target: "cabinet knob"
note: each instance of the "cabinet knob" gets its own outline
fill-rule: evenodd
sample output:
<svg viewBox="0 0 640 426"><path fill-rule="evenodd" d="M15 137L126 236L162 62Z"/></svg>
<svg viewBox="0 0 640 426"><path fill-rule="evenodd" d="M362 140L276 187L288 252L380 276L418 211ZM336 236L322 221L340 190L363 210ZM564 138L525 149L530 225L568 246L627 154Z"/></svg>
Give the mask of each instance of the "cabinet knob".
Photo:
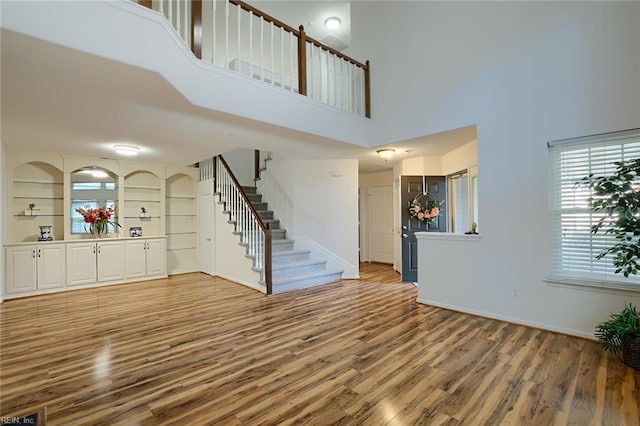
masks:
<svg viewBox="0 0 640 426"><path fill-rule="evenodd" d="M34 250L36 249L32 250L32 258L36 258L36 250Z"/></svg>

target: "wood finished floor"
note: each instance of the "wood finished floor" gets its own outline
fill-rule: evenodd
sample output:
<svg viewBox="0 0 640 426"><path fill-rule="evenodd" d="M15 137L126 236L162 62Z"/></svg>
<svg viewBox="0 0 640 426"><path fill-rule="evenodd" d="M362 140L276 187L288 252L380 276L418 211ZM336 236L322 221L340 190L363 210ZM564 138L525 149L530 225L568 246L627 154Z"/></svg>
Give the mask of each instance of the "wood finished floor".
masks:
<svg viewBox="0 0 640 426"><path fill-rule="evenodd" d="M388 265L361 265L361 280L347 280L323 286L267 297L245 287L203 274L188 274L155 281L68 292L9 301L1 305L0 414L7 416L29 413L46 406L48 425L151 425L161 424L270 425L280 424L449 425L640 425L640 375L600 349L596 342L467 315L415 303L417 292L411 283L402 283Z"/></svg>

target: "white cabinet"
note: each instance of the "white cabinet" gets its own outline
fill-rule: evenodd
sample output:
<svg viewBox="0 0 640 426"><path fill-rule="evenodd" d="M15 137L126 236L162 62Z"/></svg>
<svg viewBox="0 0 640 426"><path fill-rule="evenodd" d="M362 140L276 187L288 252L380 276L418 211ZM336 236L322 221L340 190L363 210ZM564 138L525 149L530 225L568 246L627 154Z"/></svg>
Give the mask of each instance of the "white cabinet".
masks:
<svg viewBox="0 0 640 426"><path fill-rule="evenodd" d="M28 245L7 247L6 252L7 282L6 290L8 294L28 292L44 289L64 288L66 279L65 268L65 244L42 244L40 245Z"/></svg>
<svg viewBox="0 0 640 426"><path fill-rule="evenodd" d="M137 239L126 242L126 279L158 276L162 276L166 275L166 243L162 237L157 239Z"/></svg>
<svg viewBox="0 0 640 426"><path fill-rule="evenodd" d="M110 241L80 243L72 243L67 245L67 259L68 285L78 285L109 281L122 280L125 278L125 254L123 241L117 240Z"/></svg>
<svg viewBox="0 0 640 426"><path fill-rule="evenodd" d="M125 265L126 253L125 253L123 241L104 241L97 243L97 268L98 280L99 282L119 280L123 280L125 277Z"/></svg>

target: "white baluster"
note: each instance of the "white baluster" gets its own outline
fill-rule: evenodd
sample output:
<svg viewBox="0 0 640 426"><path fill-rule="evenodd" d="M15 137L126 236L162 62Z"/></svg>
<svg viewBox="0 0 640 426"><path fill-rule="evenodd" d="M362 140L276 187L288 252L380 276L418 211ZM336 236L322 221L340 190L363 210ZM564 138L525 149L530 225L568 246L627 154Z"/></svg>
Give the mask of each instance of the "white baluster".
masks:
<svg viewBox="0 0 640 426"><path fill-rule="evenodd" d="M216 21L216 6L217 2L216 0L212 0L211 2L212 6L212 33L211 56L211 64L215 64L216 42L216 34L217 30Z"/></svg>
<svg viewBox="0 0 640 426"><path fill-rule="evenodd" d="M164 14L164 0L161 0L157 3L159 3L159 11L163 16Z"/></svg>
<svg viewBox="0 0 640 426"><path fill-rule="evenodd" d="M237 54L238 68L238 72L242 73L241 68L241 13L242 9L240 6L236 6L237 8Z"/></svg>
<svg viewBox="0 0 640 426"><path fill-rule="evenodd" d="M184 39L182 35L181 28L180 8L180 0L176 0L176 19L175 28L180 37Z"/></svg>
<svg viewBox="0 0 640 426"><path fill-rule="evenodd" d="M270 73L271 84L273 85L275 84L274 77L274 24L270 22L270 44L271 62Z"/></svg>
<svg viewBox="0 0 640 426"><path fill-rule="evenodd" d="M252 79L253 77L253 12L249 10L249 75Z"/></svg>
<svg viewBox="0 0 640 426"><path fill-rule="evenodd" d="M262 16L260 16L260 78L263 82L264 80L264 20Z"/></svg>
<svg viewBox="0 0 640 426"><path fill-rule="evenodd" d="M171 25L171 26L175 28L173 20L173 0L168 0L168 19Z"/></svg>
<svg viewBox="0 0 640 426"><path fill-rule="evenodd" d="M289 34L290 35L289 40L289 56L290 68L289 72L290 78L290 89L293 93L297 88L294 84L294 60L293 56L294 48L293 50L294 40L294 35L291 31ZM297 70L297 65L296 68Z"/></svg>
<svg viewBox="0 0 640 426"><path fill-rule="evenodd" d="M314 81L314 70L313 53L314 43L308 43L309 47L306 51L307 51L307 63L308 85L308 95L310 98L314 98L314 90L315 86Z"/></svg>
<svg viewBox="0 0 640 426"><path fill-rule="evenodd" d="M280 70L281 86L283 88L285 87L284 83L284 77L285 79L284 72L284 30L280 29L280 56L281 62L280 66L281 66Z"/></svg>
<svg viewBox="0 0 640 426"><path fill-rule="evenodd" d="M184 7L184 11L183 15L184 19L184 27L183 25L185 36L184 38L186 43L190 48L191 44L191 40L189 28L189 17L188 8L189 4L190 3L185 0L183 1Z"/></svg>
<svg viewBox="0 0 640 426"><path fill-rule="evenodd" d="M224 67L228 69L229 65L228 55L229 49L229 0L226 0L225 3L225 56L224 54L225 62Z"/></svg>

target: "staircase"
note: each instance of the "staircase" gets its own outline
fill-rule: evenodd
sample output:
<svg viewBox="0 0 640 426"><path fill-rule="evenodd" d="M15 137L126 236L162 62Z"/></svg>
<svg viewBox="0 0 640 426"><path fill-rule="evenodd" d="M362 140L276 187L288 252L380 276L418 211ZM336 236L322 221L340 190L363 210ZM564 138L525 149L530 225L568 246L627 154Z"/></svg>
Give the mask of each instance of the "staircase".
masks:
<svg viewBox="0 0 640 426"><path fill-rule="evenodd" d="M273 293L278 293L290 290L322 284L340 280L343 271L335 269L327 269L327 260L311 260L311 251L294 249L295 241L286 238L286 230L281 228L279 220L274 218L274 212L268 209L268 204L262 201L262 195L258 194L255 187L242 186L244 191L260 217L270 227L272 236L272 285Z"/></svg>

